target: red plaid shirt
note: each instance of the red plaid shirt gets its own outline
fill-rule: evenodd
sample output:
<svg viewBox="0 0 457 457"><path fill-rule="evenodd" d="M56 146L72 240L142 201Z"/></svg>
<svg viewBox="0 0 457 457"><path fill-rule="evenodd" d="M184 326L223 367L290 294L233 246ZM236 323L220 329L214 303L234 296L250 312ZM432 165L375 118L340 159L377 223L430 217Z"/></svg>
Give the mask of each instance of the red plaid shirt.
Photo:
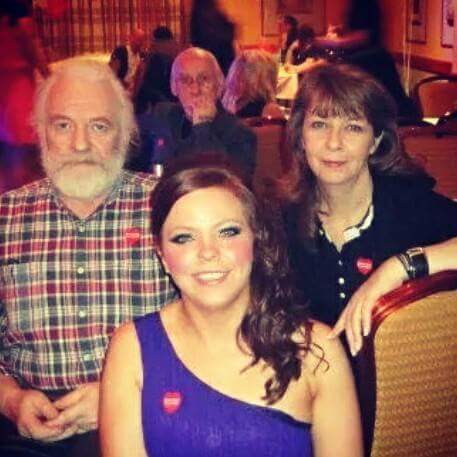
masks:
<svg viewBox="0 0 457 457"><path fill-rule="evenodd" d="M157 310L174 297L175 292L163 270L154 251L150 223L151 214L150 194L155 182L151 176L124 172L106 201L88 219L79 219L62 205L48 179L41 180L17 190L3 194L0 200L0 373L12 375L23 385L43 390L69 390L81 384L99 379L106 348L113 330L123 322Z"/></svg>

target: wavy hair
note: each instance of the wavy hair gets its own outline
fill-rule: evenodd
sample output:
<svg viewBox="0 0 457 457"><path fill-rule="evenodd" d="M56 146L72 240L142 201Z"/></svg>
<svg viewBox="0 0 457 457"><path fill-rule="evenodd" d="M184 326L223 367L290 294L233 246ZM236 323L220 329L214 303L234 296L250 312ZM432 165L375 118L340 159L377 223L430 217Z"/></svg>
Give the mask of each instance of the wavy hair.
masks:
<svg viewBox="0 0 457 457"><path fill-rule="evenodd" d="M111 87L118 102L119 109L118 116L118 121L120 130L119 145L119 151L125 154L128 150L130 144L135 144L137 139L137 128L134 116L133 106L127 93L113 72L108 65L89 59L80 57L63 60L49 76L38 87L36 92L33 116L33 123L37 132L41 145L45 145L45 127L47 119L46 111L46 107L50 92L55 83L61 79L66 78L87 81L89 85L91 82L100 81L107 82Z"/></svg>
<svg viewBox="0 0 457 457"><path fill-rule="evenodd" d="M381 84L368 74L352 66L345 64L325 64L314 68L304 73L292 109L288 125L288 140L293 153L293 164L288 173L279 183L280 194L284 200L299 204L302 222L303 238L309 240L313 239L316 229L317 208L320 200L318 183L307 163L303 148L303 128L306 115L315 114L323 118L332 117L366 118L373 129L375 137L380 139L376 149L369 157L368 164L370 172L400 175L424 174L423 170L410 159L401 147L396 124L397 113L395 101Z"/></svg>
<svg viewBox="0 0 457 457"><path fill-rule="evenodd" d="M236 196L243 206L251 229L254 235L254 258L250 280L251 290L251 304L243 318L238 330L238 339L244 341L253 352L252 366L263 360L274 370L274 375L266 381L264 398L268 404L273 404L283 396L291 380L300 378L303 357L309 352L313 353L321 363L325 359L322 349L311 342L311 325L306 307L301 304L297 293L291 282L291 274L286 252L284 246L286 245L278 214L269 207L257 200L237 170L230 164L226 158L215 154L196 154L177 162L168 168L153 192L152 199L153 216L152 221L152 231L156 243L160 244L161 231L166 219L174 204L183 196L196 190L212 187L220 187L228 190ZM299 344L293 337L298 332L302 333L302 340Z"/></svg>
<svg viewBox="0 0 457 457"><path fill-rule="evenodd" d="M263 50L256 49L252 50L246 50L240 53L231 65L226 81L224 94L222 98L222 103L226 110L235 114L251 101L259 100L263 100L267 103L275 101L276 95L277 73L277 65L272 54Z"/></svg>

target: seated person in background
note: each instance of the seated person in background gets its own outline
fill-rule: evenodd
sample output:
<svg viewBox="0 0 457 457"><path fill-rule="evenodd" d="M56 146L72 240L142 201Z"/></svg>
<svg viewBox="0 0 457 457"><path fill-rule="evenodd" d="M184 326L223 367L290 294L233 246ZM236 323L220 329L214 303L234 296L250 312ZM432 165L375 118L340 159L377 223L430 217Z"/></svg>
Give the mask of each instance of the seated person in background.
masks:
<svg viewBox="0 0 457 457"><path fill-rule="evenodd" d="M323 63L323 59L320 59L313 45L315 34L313 29L309 26L303 23L298 29L297 34L297 38L290 46L287 51L285 61L284 69L290 73L298 73L300 74L314 67L315 65Z"/></svg>
<svg viewBox="0 0 457 457"><path fill-rule="evenodd" d="M154 110L154 116L145 117L139 122L142 137L153 143L153 162L163 163L172 158L204 150L224 153L249 175L253 175L256 158L256 136L232 114L225 111L218 101L222 93L224 82L224 77L214 56L209 52L199 48L188 48L179 54L174 61L171 72L171 89L173 94L178 97L180 103L159 103Z"/></svg>
<svg viewBox="0 0 457 457"><path fill-rule="evenodd" d="M231 66L225 84L225 90L222 99L222 104L227 111L241 117L252 117L261 116L266 105L275 104L276 89L277 81L277 65L272 54L265 51L264 50L246 50L240 53ZM282 112L278 104L277 106L278 114L282 117Z"/></svg>
<svg viewBox="0 0 457 457"><path fill-rule="evenodd" d="M154 314L126 325L116 333L111 343L102 381L100 422L102 450L105 457L159 455L163 457L196 456L279 457L344 456L356 457L362 455L360 419L350 367L340 342L326 338L330 329L318 322L311 321L292 288L282 233L271 209L258 201L240 177L223 161L203 155L190 157L187 163L170 165L153 193L152 204L154 208L153 231L164 266L180 290L181 298L169 305L159 314Z"/></svg>
<svg viewBox="0 0 457 457"><path fill-rule="evenodd" d="M172 33L168 27L160 26L154 30L150 53L147 56L140 64L137 71L135 85L133 92L133 97L136 115L152 110L157 103L163 101L174 101L175 99L171 92L170 83L170 78L172 62L177 53L177 43L174 41Z"/></svg>
<svg viewBox="0 0 457 457"><path fill-rule="evenodd" d="M305 74L293 107L289 124L290 141L293 146L295 163L287 179L282 183L291 203L286 213L291 256L306 298L310 301L313 316L333 327L346 306L341 323L347 322L346 333L352 354L356 353L361 346L360 327L362 314L366 325L375 299L397 286L407 277L401 262L396 256L406 251L406 266L412 265L416 271L410 275L420 276L447 267L440 259L455 256L450 245L432 246L457 235L457 203L431 191L435 180L427 176L401 150L397 132L395 103L384 87L369 75L353 67L342 64L328 64L313 69ZM425 255L410 248L424 247ZM369 284L353 294L367 279Z"/></svg>
<svg viewBox="0 0 457 457"><path fill-rule="evenodd" d="M150 230L150 193L155 183L151 177L135 174L122 170L130 141L136 130L131 103L119 81L106 65L91 60L71 59L60 64L39 89L34 115L46 178L0 196L0 365L0 412L2 416L0 426L0 456L98 457L98 418L99 378L108 341L115 327L123 322L157 310L176 295L156 255Z"/></svg>
<svg viewBox="0 0 457 457"><path fill-rule="evenodd" d="M145 32L140 29L135 29L131 34L129 38L128 44L117 46L112 53L110 58L109 65L122 83L130 93L133 89L137 67L144 56L144 50L147 38Z"/></svg>
<svg viewBox="0 0 457 457"><path fill-rule="evenodd" d="M297 39L298 22L296 18L290 15L286 15L279 23L280 40L280 59L283 64L285 61L287 51L292 43Z"/></svg>

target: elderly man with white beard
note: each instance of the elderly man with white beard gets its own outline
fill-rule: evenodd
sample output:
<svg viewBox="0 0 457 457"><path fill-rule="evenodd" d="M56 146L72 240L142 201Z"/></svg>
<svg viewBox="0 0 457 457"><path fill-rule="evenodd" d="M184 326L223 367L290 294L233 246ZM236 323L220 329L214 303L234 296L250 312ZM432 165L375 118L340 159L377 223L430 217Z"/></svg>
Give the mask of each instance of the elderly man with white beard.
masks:
<svg viewBox="0 0 457 457"><path fill-rule="evenodd" d="M35 105L34 120L40 143L42 162L47 178L0 196L0 412L3 416L0 455L47 456L98 455L96 434L100 374L109 338L116 327L123 322L160 309L175 293L155 254L150 226L151 209L149 195L156 181L151 176L123 171L129 144L136 131L132 106L124 90L108 66L88 60L72 59L63 63L39 88Z"/></svg>

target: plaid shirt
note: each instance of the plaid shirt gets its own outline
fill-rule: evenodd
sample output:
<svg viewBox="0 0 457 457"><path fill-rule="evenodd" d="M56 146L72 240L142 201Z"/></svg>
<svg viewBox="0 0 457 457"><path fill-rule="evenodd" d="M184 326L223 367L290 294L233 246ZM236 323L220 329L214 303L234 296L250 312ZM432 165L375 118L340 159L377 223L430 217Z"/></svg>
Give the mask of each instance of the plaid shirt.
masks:
<svg viewBox="0 0 457 457"><path fill-rule="evenodd" d="M81 384L98 380L101 370L108 341L115 328L123 322L157 310L174 297L175 292L168 280L153 249L153 241L150 226L150 194L155 182L152 177L124 171L105 203L86 219L79 219L62 205L48 178L0 196L0 373L14 376L21 385L44 390L69 390Z"/></svg>

